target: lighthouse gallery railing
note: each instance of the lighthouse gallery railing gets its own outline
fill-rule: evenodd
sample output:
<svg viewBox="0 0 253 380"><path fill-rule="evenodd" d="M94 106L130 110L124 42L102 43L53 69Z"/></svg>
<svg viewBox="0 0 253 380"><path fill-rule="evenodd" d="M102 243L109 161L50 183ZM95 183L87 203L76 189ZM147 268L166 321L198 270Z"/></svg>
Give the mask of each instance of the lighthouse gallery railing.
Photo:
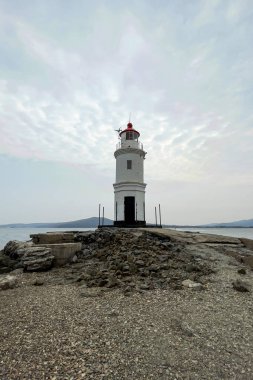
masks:
<svg viewBox="0 0 253 380"><path fill-rule="evenodd" d="M134 145L131 146L131 147L143 150L143 144L140 142L135 141ZM116 150L123 148L127 148L127 144L125 143L122 144L122 142L118 142L116 145Z"/></svg>

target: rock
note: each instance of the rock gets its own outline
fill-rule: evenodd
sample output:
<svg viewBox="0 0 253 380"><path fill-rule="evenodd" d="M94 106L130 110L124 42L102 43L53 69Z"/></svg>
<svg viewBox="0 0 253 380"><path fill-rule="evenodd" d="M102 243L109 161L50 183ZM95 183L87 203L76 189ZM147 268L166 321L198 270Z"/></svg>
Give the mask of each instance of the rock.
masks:
<svg viewBox="0 0 253 380"><path fill-rule="evenodd" d="M246 275L244 274L246 274L246 270L244 268L240 268L240 270L239 268L237 272L240 274Z"/></svg>
<svg viewBox="0 0 253 380"><path fill-rule="evenodd" d="M253 271L253 255L251 256L243 256L241 259L243 263L249 266L250 266L250 267Z"/></svg>
<svg viewBox="0 0 253 380"><path fill-rule="evenodd" d="M40 247L36 246L31 246L33 247L27 247L23 249L23 253L21 261L23 265L25 271L43 271L47 270L51 268L53 264L54 257L51 253L51 249L49 248Z"/></svg>
<svg viewBox="0 0 253 380"><path fill-rule="evenodd" d="M137 266L141 267L145 266L145 264L143 260L136 260L135 263Z"/></svg>
<svg viewBox="0 0 253 380"><path fill-rule="evenodd" d="M142 290L149 290L150 288L151 287L147 284L145 283L141 283L143 284L140 284L139 288Z"/></svg>
<svg viewBox="0 0 253 380"><path fill-rule="evenodd" d="M185 268L186 272L190 273L193 272L199 272L200 270L200 269L197 265L191 264L187 264Z"/></svg>
<svg viewBox="0 0 253 380"><path fill-rule="evenodd" d="M197 290L202 290L204 288L202 284L195 282L189 279L182 281L182 285L185 287L191 288Z"/></svg>
<svg viewBox="0 0 253 380"><path fill-rule="evenodd" d="M78 259L76 254L75 254L72 259L71 261L72 263L76 263Z"/></svg>
<svg viewBox="0 0 253 380"><path fill-rule="evenodd" d="M4 290L11 289L15 287L17 283L17 278L14 276L8 275L6 276L0 277L0 290Z"/></svg>
<svg viewBox="0 0 253 380"><path fill-rule="evenodd" d="M35 279L32 283L32 285L38 286L42 286L44 283L45 282L41 279Z"/></svg>
<svg viewBox="0 0 253 380"><path fill-rule="evenodd" d="M186 322L182 322L180 326L183 333L185 335L189 337L193 337L194 336L194 332L193 331Z"/></svg>
<svg viewBox="0 0 253 380"><path fill-rule="evenodd" d="M124 296L130 296L132 292L132 290L133 290L131 286L127 286L123 291Z"/></svg>
<svg viewBox="0 0 253 380"><path fill-rule="evenodd" d="M14 266L15 268L16 261L11 259L11 258L7 256L2 252L0 254L0 274L3 273L7 273L13 270Z"/></svg>
<svg viewBox="0 0 253 380"><path fill-rule="evenodd" d="M13 259L18 259L23 256L24 252L23 250L28 247L30 247L34 244L31 242L24 242L13 240L15 241L9 241L5 246L3 250L4 254L4 255L8 256Z"/></svg>
<svg viewBox="0 0 253 380"><path fill-rule="evenodd" d="M160 267L157 265L155 264L153 264L149 266L148 269L150 271L156 272L159 271Z"/></svg>
<svg viewBox="0 0 253 380"><path fill-rule="evenodd" d="M250 285L247 283L239 279L238 279L233 282L232 283L234 289L240 292L250 292Z"/></svg>
<svg viewBox="0 0 253 380"><path fill-rule="evenodd" d="M112 309L108 314L109 317L116 317L120 315L119 312L118 312L114 309Z"/></svg>
<svg viewBox="0 0 253 380"><path fill-rule="evenodd" d="M240 238L240 240L244 245L246 247L251 250L253 250L253 241L252 239L244 238Z"/></svg>
<svg viewBox="0 0 253 380"><path fill-rule="evenodd" d="M116 276L111 275L110 277L109 275L108 283L105 285L109 288L111 288L117 286L119 281Z"/></svg>
<svg viewBox="0 0 253 380"><path fill-rule="evenodd" d="M14 270L10 273L13 274L18 275L23 273L23 268L18 268Z"/></svg>

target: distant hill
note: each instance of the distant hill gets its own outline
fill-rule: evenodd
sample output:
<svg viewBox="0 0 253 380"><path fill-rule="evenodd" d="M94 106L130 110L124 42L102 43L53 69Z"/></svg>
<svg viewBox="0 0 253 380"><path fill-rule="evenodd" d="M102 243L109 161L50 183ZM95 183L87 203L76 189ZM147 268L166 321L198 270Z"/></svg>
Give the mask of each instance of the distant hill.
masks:
<svg viewBox="0 0 253 380"><path fill-rule="evenodd" d="M90 217L92 218L88 218L74 221L65 222L51 223L29 223L25 224L19 223L8 224L4 225L0 225L0 227L19 228L95 228L98 226L99 222L99 218L97 217ZM112 225L113 221L107 218L104 218L104 224L107 225ZM102 219L101 217L100 223L102 223Z"/></svg>
<svg viewBox="0 0 253 380"><path fill-rule="evenodd" d="M96 228L99 223L99 217L92 217L88 218L74 221L53 223L29 223L27 224L17 223L2 225L0 227L19 228L78 228ZM253 227L253 218L248 220L243 220L225 223L216 223L201 225L167 225L163 224L163 227L169 227L188 228L192 227L199 228L220 228L239 227L244 228ZM104 218L104 225L112 225L113 221L107 218ZM100 223L102 223L102 219L101 217ZM146 224L149 225L149 223Z"/></svg>
<svg viewBox="0 0 253 380"><path fill-rule="evenodd" d="M247 220L241 220L232 222L224 223L214 223L210 224L202 225L202 227L221 227L219 228L226 227L240 227L244 228L253 227L253 219L249 219Z"/></svg>

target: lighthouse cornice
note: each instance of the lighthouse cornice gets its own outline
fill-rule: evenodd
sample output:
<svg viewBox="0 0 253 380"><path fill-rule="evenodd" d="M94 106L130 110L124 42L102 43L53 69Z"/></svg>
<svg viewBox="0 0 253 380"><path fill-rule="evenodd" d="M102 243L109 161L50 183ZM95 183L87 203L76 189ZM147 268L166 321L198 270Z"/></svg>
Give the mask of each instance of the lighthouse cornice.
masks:
<svg viewBox="0 0 253 380"><path fill-rule="evenodd" d="M132 182L126 181L125 182L121 182L115 183L113 185L114 188L116 188L124 186L139 186L143 188L145 188L147 184L142 182L138 182L130 181Z"/></svg>
<svg viewBox="0 0 253 380"><path fill-rule="evenodd" d="M146 152L142 149L130 147L126 147L128 148L121 148L117 149L114 153L114 156L115 158L122 154L131 153L139 154L139 155L144 157L142 158L145 158Z"/></svg>

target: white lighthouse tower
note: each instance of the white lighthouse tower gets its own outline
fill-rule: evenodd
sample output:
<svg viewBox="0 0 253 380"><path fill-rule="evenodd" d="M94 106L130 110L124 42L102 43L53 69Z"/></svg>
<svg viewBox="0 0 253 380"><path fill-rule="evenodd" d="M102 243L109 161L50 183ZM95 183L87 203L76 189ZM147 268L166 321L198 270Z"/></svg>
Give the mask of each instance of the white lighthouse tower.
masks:
<svg viewBox="0 0 253 380"><path fill-rule="evenodd" d="M131 123L129 122L126 129L120 132L119 135L120 140L116 147L116 150L114 154L116 161L116 180L114 185L114 225L119 227L144 226L146 225L145 216L145 189L146 185L144 182L144 161L146 153L143 149L143 145L139 141L140 132L134 129Z"/></svg>

